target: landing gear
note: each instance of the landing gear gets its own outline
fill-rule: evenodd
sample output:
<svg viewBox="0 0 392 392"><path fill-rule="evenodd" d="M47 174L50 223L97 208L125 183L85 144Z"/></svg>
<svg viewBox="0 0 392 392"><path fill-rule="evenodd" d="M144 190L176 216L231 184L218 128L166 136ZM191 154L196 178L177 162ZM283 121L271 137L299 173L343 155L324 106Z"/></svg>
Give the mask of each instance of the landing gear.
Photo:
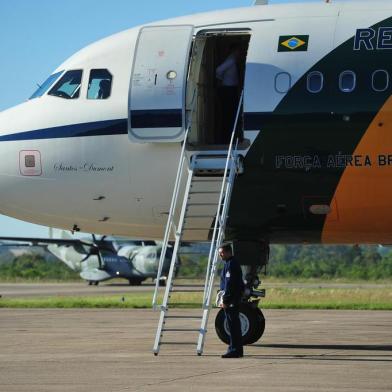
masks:
<svg viewBox="0 0 392 392"><path fill-rule="evenodd" d="M98 286L99 285L99 281L88 281L88 285L91 285L89 286L93 285Z"/></svg>
<svg viewBox="0 0 392 392"><path fill-rule="evenodd" d="M267 240L251 241L237 240L233 241L234 253L238 260L243 261L241 266L244 278L245 288L239 311L243 341L244 346L257 342L262 336L265 329L265 318L258 306L260 299L265 296L265 290L258 288L260 281L258 276L262 269L267 265L269 256L269 244ZM224 343L229 344L229 332L223 309L218 312L215 321L215 327L217 335ZM246 260L249 264L245 264Z"/></svg>
<svg viewBox="0 0 392 392"><path fill-rule="evenodd" d="M265 328L265 319L261 310L255 305L248 303L244 303L240 305L239 313L243 340L243 345L248 345L254 343L260 339L264 332ZM218 313L215 320L215 329L218 336L222 342L229 344L230 335L225 317L224 311L222 308Z"/></svg>

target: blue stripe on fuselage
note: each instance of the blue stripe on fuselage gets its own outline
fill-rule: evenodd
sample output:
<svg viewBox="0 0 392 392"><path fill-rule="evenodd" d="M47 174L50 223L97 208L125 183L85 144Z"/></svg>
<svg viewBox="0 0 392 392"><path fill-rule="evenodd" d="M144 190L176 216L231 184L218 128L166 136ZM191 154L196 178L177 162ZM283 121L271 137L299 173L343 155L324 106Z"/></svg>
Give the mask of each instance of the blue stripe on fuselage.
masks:
<svg viewBox="0 0 392 392"><path fill-rule="evenodd" d="M10 134L8 135L0 136L0 141L14 141L31 140L44 139L63 138L80 137L95 136L128 134L127 125L127 119L118 119L116 120L112 120L93 122L75 124L28 131Z"/></svg>
<svg viewBox="0 0 392 392"><path fill-rule="evenodd" d="M67 125L34 130L21 132L0 136L0 141L15 141L34 140L45 139L66 138L81 137L98 136L113 135L128 134L128 119L117 119L115 120L111 120L92 122ZM244 130L249 130L260 129L261 123L270 117L272 113L244 113L244 121L245 125ZM162 126L168 126L167 124Z"/></svg>

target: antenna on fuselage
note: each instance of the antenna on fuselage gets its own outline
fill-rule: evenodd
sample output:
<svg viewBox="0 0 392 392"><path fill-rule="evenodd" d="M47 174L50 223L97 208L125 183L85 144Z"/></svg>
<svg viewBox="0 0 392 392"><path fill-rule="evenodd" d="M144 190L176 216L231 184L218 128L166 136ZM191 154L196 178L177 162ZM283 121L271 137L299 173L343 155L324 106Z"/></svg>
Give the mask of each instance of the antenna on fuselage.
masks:
<svg viewBox="0 0 392 392"><path fill-rule="evenodd" d="M268 4L268 0L255 0L253 5L266 5Z"/></svg>

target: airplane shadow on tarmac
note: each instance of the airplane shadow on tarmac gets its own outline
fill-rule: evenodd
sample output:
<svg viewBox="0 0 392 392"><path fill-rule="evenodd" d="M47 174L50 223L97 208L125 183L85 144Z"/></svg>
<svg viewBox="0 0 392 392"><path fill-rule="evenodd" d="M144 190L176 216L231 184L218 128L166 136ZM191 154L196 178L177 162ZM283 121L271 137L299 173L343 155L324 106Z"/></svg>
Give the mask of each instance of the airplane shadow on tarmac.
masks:
<svg viewBox="0 0 392 392"><path fill-rule="evenodd" d="M372 351L392 351L392 345L350 345L344 344L340 345L334 344L336 345L329 345L299 344L253 344L252 347L276 348L295 349L315 349L338 350L349 350Z"/></svg>
<svg viewBox="0 0 392 392"><path fill-rule="evenodd" d="M340 345L334 344L336 345L289 344L255 344L251 347L284 349L295 350L299 349L316 350L334 350L331 352L325 352L312 355L311 353L307 354L272 354L249 355L249 357L257 359L295 359L339 361L378 362L392 362L392 350L392 345L350 345L344 344ZM390 352L391 354L373 354L365 353L361 355L360 354L342 353L335 352L340 350L355 351L373 351L378 352L383 351Z"/></svg>

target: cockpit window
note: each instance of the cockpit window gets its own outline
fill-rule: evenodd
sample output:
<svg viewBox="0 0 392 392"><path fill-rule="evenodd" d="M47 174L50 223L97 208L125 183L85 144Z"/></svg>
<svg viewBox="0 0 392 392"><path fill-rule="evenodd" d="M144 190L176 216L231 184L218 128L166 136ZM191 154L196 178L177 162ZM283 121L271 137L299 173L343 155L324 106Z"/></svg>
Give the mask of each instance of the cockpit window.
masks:
<svg viewBox="0 0 392 392"><path fill-rule="evenodd" d="M65 73L62 77L54 86L49 92L48 95L55 96L67 99L75 99L79 97L81 85L82 75L82 70L73 70Z"/></svg>
<svg viewBox="0 0 392 392"><path fill-rule="evenodd" d="M88 88L87 97L89 99L108 99L111 93L112 76L110 72L106 69L92 69L90 73Z"/></svg>
<svg viewBox="0 0 392 392"><path fill-rule="evenodd" d="M63 72L64 71L60 71L58 72L53 74L49 76L43 84L39 86L39 87L29 99L33 99L42 96L47 91L58 78Z"/></svg>

